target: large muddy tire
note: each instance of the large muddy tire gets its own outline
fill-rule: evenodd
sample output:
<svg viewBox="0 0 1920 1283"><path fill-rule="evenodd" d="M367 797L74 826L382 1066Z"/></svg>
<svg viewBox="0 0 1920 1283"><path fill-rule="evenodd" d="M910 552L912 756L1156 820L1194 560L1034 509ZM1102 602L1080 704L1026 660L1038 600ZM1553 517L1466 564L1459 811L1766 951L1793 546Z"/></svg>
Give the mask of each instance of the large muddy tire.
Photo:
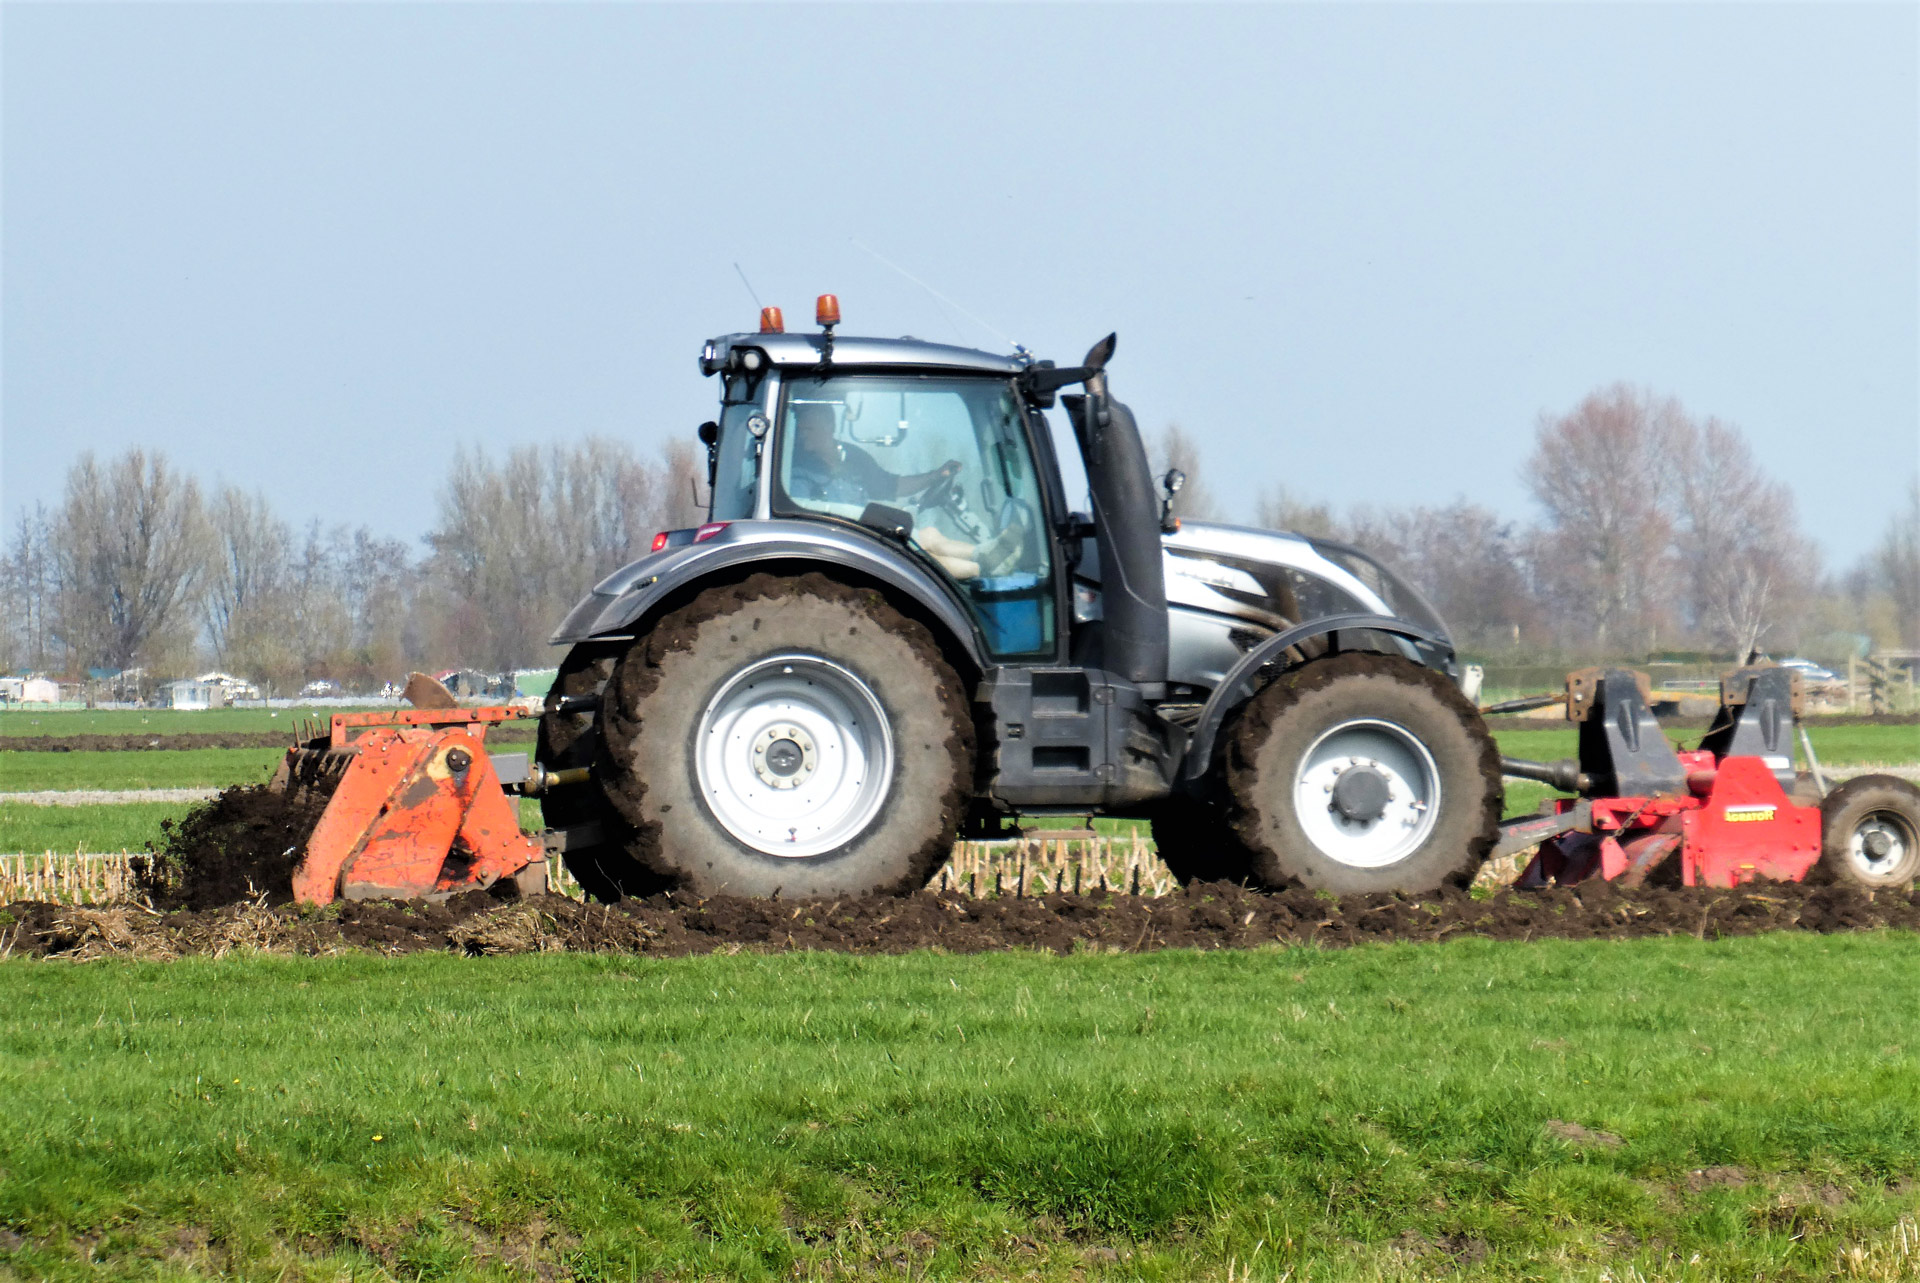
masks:
<svg viewBox="0 0 1920 1283"><path fill-rule="evenodd" d="M1171 800L1156 808L1150 818L1152 836L1160 858L1183 885L1193 882L1248 882L1253 876L1253 856L1218 808L1190 799Z"/></svg>
<svg viewBox="0 0 1920 1283"><path fill-rule="evenodd" d="M1821 869L1835 881L1869 889L1910 886L1920 874L1920 788L1889 774L1856 777L1836 787L1822 802L1822 844Z"/></svg>
<svg viewBox="0 0 1920 1283"><path fill-rule="evenodd" d="M1259 882L1274 887L1297 883L1338 893L1384 891L1423 892L1468 882L1496 841L1503 796L1499 753L1475 708L1441 674L1394 655L1349 653L1316 660L1282 674L1244 707L1229 736L1225 763L1235 831L1252 854L1252 872Z"/></svg>
<svg viewBox="0 0 1920 1283"><path fill-rule="evenodd" d="M602 840L591 845L571 847L561 857L569 872L588 895L605 903L662 889L666 882L636 861L626 849L634 840L633 828L606 798L597 779L583 784L560 786L541 795L543 821L551 829L579 829L591 824L599 830ZM563 661L547 696L536 743L536 760L549 771L593 766L599 753L598 717L592 712L559 712L561 699L602 694L623 646L619 644L586 643L575 647Z"/></svg>
<svg viewBox="0 0 1920 1283"><path fill-rule="evenodd" d="M758 573L741 584L709 589L631 645L615 666L601 709L600 777L608 797L636 832L629 849L646 868L698 894L804 897L918 890L949 856L965 809L973 767L973 731L965 690L927 629L891 607L877 591L852 587L813 573L790 578Z"/></svg>

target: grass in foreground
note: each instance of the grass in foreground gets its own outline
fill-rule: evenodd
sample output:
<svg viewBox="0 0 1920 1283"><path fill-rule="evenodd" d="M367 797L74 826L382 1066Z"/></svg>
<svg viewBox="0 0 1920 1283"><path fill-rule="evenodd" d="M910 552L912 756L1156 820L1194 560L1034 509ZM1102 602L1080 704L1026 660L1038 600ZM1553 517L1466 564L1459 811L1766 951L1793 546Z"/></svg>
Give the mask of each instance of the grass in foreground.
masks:
<svg viewBox="0 0 1920 1283"><path fill-rule="evenodd" d="M665 962L615 957L230 959L169 964L0 964L0 1273L49 1278L226 1272L256 1277L493 1277L550 1268L584 1278L1076 1277L1336 1279L1428 1276L1646 1279L1900 1277L1920 1162L1920 1055L1911 985L1920 938L1778 936L1706 944L1692 940L1126 956L721 956Z"/></svg>

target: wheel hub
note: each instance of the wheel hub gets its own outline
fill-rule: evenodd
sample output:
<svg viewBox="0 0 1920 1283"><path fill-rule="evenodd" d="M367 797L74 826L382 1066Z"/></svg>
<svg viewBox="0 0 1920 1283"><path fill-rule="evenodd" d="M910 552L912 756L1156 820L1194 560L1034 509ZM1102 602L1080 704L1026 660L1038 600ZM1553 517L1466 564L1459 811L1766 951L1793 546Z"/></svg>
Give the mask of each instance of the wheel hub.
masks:
<svg viewBox="0 0 1920 1283"><path fill-rule="evenodd" d="M1377 719L1358 719L1333 726L1314 742L1300 760L1293 785L1294 811L1308 840L1326 857L1353 868L1379 868L1394 864L1420 848L1438 820L1441 797L1439 771L1430 752L1412 732L1395 723Z"/></svg>
<svg viewBox="0 0 1920 1283"><path fill-rule="evenodd" d="M777 724L762 731L755 739L752 751L754 771L763 783L773 789L790 789L800 787L813 775L817 760L817 750L813 739L799 725Z"/></svg>
<svg viewBox="0 0 1920 1283"><path fill-rule="evenodd" d="M1850 853L1856 866L1870 876L1884 877L1893 873L1906 861L1910 836L1896 815L1877 811L1865 816L1855 828L1849 843Z"/></svg>
<svg viewBox="0 0 1920 1283"><path fill-rule="evenodd" d="M792 654L752 662L720 685L695 728L694 759L702 796L713 816L735 839L758 852L785 857L808 857L836 850L860 835L878 814L892 784L893 750L888 720L876 694L860 677L840 664L816 655Z"/></svg>
<svg viewBox="0 0 1920 1283"><path fill-rule="evenodd" d="M1384 776L1369 763L1342 769L1332 790L1332 808L1345 820L1363 823L1377 819L1383 814L1390 799L1390 788Z"/></svg>

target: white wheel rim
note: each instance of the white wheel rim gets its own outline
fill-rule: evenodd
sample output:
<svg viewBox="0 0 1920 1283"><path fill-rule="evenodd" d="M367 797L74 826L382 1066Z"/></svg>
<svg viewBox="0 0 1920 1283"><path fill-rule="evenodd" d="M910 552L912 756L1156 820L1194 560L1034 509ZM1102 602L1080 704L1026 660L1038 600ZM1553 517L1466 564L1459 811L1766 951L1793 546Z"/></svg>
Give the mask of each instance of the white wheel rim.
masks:
<svg viewBox="0 0 1920 1283"><path fill-rule="evenodd" d="M814 655L790 654L759 661L731 677L710 700L698 724L693 751L700 792L715 818L735 839L763 853L801 859L835 850L861 834L877 814L889 791L893 764L890 729L878 699L863 681L845 668Z"/></svg>
<svg viewBox="0 0 1920 1283"><path fill-rule="evenodd" d="M1307 838L1327 857L1350 868L1382 868L1404 859L1423 844L1437 823L1441 798L1439 774L1431 754L1415 735L1395 723L1372 719L1358 719L1337 725L1320 736L1302 757L1293 788L1294 807ZM1373 773L1385 786L1385 799L1377 816L1352 819L1337 808L1334 791L1345 775L1355 770Z"/></svg>
<svg viewBox="0 0 1920 1283"><path fill-rule="evenodd" d="M1863 817L1850 835L1848 847L1849 858L1860 871L1870 877L1883 878L1893 876L1903 867L1914 847L1914 833L1895 812L1873 811ZM1884 837L1886 845L1886 854L1878 856L1873 854L1870 844L1875 836Z"/></svg>

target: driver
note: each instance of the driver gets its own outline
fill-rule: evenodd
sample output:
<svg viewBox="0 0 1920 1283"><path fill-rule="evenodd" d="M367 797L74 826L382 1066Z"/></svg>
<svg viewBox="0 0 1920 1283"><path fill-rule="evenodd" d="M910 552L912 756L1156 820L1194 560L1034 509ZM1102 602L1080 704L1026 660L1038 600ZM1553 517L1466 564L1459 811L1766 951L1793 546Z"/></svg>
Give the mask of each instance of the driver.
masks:
<svg viewBox="0 0 1920 1283"><path fill-rule="evenodd" d="M794 407L794 447L788 490L795 499L861 505L899 499L930 491L956 477L964 465L952 458L938 468L923 473L904 476L891 473L857 445L835 441L833 407L819 403L807 403ZM957 540L930 524L914 530L913 540L957 580L974 579L987 574L1003 573L1003 564L1017 557L1024 542L1024 528L1016 521L994 539L978 544Z"/></svg>
<svg viewBox="0 0 1920 1283"><path fill-rule="evenodd" d="M916 494L958 474L963 464L951 459L935 470L903 477L889 472L860 447L835 441L833 408L825 404L811 403L794 407L795 449L791 470L790 491L795 498L856 504L894 500Z"/></svg>

